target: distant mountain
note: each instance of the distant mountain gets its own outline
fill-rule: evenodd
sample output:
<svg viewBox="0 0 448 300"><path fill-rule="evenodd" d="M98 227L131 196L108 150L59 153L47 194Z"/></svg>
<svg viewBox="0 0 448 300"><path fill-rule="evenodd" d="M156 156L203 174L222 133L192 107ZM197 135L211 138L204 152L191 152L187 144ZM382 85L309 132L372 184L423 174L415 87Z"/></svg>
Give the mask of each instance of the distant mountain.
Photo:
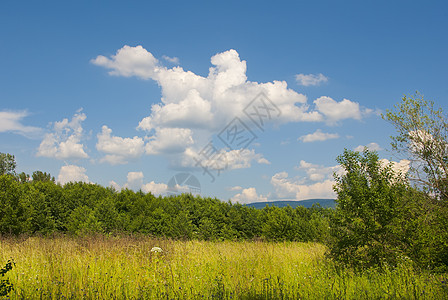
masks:
<svg viewBox="0 0 448 300"><path fill-rule="evenodd" d="M289 205L293 208L297 207L298 206L303 206L307 208L311 208L313 204L315 204L319 203L321 207L331 208L335 208L335 203L334 199L307 199L309 200L295 201L281 201L259 202L247 204L246 203L247 206L252 207L259 209L263 209L266 205L273 206L281 207L285 207Z"/></svg>

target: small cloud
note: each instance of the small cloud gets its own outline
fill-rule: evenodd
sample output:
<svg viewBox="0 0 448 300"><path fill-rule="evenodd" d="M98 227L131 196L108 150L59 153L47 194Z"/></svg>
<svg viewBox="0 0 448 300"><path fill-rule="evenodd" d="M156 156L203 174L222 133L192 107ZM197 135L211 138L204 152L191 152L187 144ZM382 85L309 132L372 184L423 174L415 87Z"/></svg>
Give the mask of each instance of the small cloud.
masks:
<svg viewBox="0 0 448 300"><path fill-rule="evenodd" d="M40 128L30 126L26 126L22 124L22 120L30 114L26 111L0 111L0 132L11 132L22 135L29 138L33 137L38 136L42 133L42 129Z"/></svg>
<svg viewBox="0 0 448 300"><path fill-rule="evenodd" d="M252 188L243 189L241 193L237 194L233 197L231 198L231 202L236 203L245 204L257 202L267 202L267 198L266 197L262 195L258 195L255 188L251 187Z"/></svg>
<svg viewBox="0 0 448 300"><path fill-rule="evenodd" d="M178 57L171 57L164 55L163 54L162 58L167 61L173 64L174 64L178 65L180 62Z"/></svg>
<svg viewBox="0 0 448 300"><path fill-rule="evenodd" d="M354 151L363 152L365 148L366 148L371 151L379 151L383 150L377 143L373 142L366 145L360 145L355 148Z"/></svg>
<svg viewBox="0 0 448 300"><path fill-rule="evenodd" d="M231 191L239 191L243 189L241 186L235 186L233 187L229 187L228 190Z"/></svg>
<svg viewBox="0 0 448 300"><path fill-rule="evenodd" d="M61 184L63 185L69 182L89 182L89 177L85 174L86 170L84 167L82 167L74 165L65 165L67 166L62 166L59 173L57 181Z"/></svg>
<svg viewBox="0 0 448 300"><path fill-rule="evenodd" d="M37 156L49 157L63 160L70 159L77 159L88 158L87 154L84 150L84 145L80 142L83 138L83 133L82 122L86 119L86 115L79 110L70 121L66 118L59 122L55 122L53 125L53 132L47 133L38 148Z"/></svg>
<svg viewBox="0 0 448 300"><path fill-rule="evenodd" d="M297 139L305 143L310 142L323 141L331 139L335 139L339 138L339 135L334 133L325 133L323 132L319 129L317 129L314 133L308 134L300 137Z"/></svg>
<svg viewBox="0 0 448 300"><path fill-rule="evenodd" d="M328 81L328 77L327 77L320 73L321 74L314 75L316 74L297 74L295 77L298 85L307 86L316 86L322 83L324 83Z"/></svg>

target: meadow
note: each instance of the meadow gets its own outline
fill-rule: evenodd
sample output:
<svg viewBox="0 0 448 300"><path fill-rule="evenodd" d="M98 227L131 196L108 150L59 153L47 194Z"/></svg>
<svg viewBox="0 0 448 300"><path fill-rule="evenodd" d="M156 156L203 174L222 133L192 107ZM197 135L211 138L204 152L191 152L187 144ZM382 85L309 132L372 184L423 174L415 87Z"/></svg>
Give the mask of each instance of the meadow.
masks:
<svg viewBox="0 0 448 300"><path fill-rule="evenodd" d="M132 236L118 236L96 235L85 237L72 237L60 235L52 237L33 237L21 236L0 238L0 261L3 265L7 260L13 258L16 266L6 275L15 287L6 299L444 299L448 298L447 274L431 274L415 270L406 259L395 269L371 269L359 272L339 267L325 258L326 247L320 243L244 241L179 241L146 237L142 235ZM159 246L164 252L150 251Z"/></svg>

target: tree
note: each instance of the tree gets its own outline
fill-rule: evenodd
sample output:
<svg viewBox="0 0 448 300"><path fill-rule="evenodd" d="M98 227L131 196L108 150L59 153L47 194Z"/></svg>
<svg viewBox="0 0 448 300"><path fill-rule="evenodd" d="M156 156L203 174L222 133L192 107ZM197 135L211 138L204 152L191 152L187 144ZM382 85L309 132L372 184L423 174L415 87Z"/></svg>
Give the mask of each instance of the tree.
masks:
<svg viewBox="0 0 448 300"><path fill-rule="evenodd" d="M55 178L50 175L50 173L48 173L40 171L34 171L32 175L32 180L35 181L40 181L44 182L51 181L54 183L55 182Z"/></svg>
<svg viewBox="0 0 448 300"><path fill-rule="evenodd" d="M10 154L0 153L0 175L8 174L11 175L15 175L15 171L16 165L15 158L14 156Z"/></svg>
<svg viewBox="0 0 448 300"><path fill-rule="evenodd" d="M346 172L341 175L334 174L336 183L334 189L337 194L335 213L331 216L330 245L330 256L339 262L357 267L369 267L385 263L395 264L399 256L403 253L402 249L406 248L402 243L399 232L402 224L405 201L409 191L405 178L393 171L391 164L385 165L380 161L376 152L371 152L367 149L362 153L346 150L337 159Z"/></svg>
<svg viewBox="0 0 448 300"><path fill-rule="evenodd" d="M437 199L441 199L448 200L448 182L447 178L448 170L448 128L447 117L443 113L441 108L435 108L434 102L425 100L421 94L417 93L412 97L404 96L399 104L395 105L393 110L388 110L384 118L394 125L399 135L392 137L392 148L399 153L404 154L411 160L411 179L416 183L421 186L429 193L435 195Z"/></svg>

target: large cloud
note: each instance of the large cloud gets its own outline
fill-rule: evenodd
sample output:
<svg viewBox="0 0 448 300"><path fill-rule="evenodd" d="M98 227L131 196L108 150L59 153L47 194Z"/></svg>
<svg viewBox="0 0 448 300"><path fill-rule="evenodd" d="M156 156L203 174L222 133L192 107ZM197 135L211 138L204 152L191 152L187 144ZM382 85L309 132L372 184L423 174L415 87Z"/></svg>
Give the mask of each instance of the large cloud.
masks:
<svg viewBox="0 0 448 300"><path fill-rule="evenodd" d="M327 97L315 101L316 110L311 109L305 96L289 88L285 81L276 81L261 83L249 81L246 74L247 62L241 59L237 51L233 49L211 56L211 65L207 76L201 76L177 66L170 68L164 66L148 51L141 46L134 47L124 46L114 55L107 57L101 55L90 61L94 64L109 69L109 74L129 77L133 76L146 80L153 80L160 86L162 95L159 103L152 104L148 115L140 120L137 128L146 132L151 137L145 147L147 154L169 155L172 164L191 165L191 153L197 153L216 135L237 118L246 129L260 133L270 124L279 124L291 122L335 122L348 118L361 119L361 111L358 103L345 100L337 102ZM216 145L227 152L239 150L241 155L248 144L238 147L232 147L227 144ZM236 163L234 168L250 166L246 163ZM318 76L317 81L323 81L325 76ZM260 163L266 163L268 160L256 160Z"/></svg>
<svg viewBox="0 0 448 300"><path fill-rule="evenodd" d="M63 160L70 159L77 159L88 158L87 154L84 150L84 146L81 142L83 134L82 122L86 119L86 115L79 110L72 118L70 121L66 118L59 122L55 122L53 126L53 132L46 134L38 149L37 156L41 156L54 158Z"/></svg>

